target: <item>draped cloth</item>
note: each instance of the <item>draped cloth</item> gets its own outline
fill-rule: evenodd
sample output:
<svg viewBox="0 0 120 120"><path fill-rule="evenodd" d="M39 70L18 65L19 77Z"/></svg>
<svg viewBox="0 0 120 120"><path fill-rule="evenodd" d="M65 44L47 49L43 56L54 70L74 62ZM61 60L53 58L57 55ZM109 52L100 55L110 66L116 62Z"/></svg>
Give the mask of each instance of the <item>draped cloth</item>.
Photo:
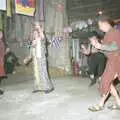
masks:
<svg viewBox="0 0 120 120"><path fill-rule="evenodd" d="M5 76L4 65L4 55L5 53L3 39L3 34L1 30L0 32L0 77L1 77Z"/></svg>
<svg viewBox="0 0 120 120"><path fill-rule="evenodd" d="M101 95L106 94L110 91L110 87L113 82L114 82L116 74L117 76L120 80L120 50L117 51L111 52L110 52L106 55L107 57L107 62L105 70L101 78L102 78L100 84L100 88L99 88ZM103 44L109 45L110 44L113 42L116 42L117 45L120 49L120 31L119 31L115 29L111 29L108 33L107 32L104 38Z"/></svg>

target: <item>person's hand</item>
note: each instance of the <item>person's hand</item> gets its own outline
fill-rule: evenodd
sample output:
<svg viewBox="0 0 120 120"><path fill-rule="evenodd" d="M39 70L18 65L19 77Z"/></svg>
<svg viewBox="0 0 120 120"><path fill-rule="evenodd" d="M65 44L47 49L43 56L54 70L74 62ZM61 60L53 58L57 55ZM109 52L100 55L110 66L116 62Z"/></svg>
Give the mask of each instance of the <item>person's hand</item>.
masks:
<svg viewBox="0 0 120 120"><path fill-rule="evenodd" d="M91 43L95 48L100 49L101 49L102 45L96 40L92 40Z"/></svg>
<svg viewBox="0 0 120 120"><path fill-rule="evenodd" d="M36 45L36 40L33 40L32 43L32 47L35 47Z"/></svg>
<svg viewBox="0 0 120 120"><path fill-rule="evenodd" d="M41 32L40 33L41 40L45 39L44 38L44 34L45 33Z"/></svg>
<svg viewBox="0 0 120 120"><path fill-rule="evenodd" d="M84 50L82 49L79 51L83 54L85 54Z"/></svg>
<svg viewBox="0 0 120 120"><path fill-rule="evenodd" d="M81 48L84 50L86 50L85 45L81 45Z"/></svg>

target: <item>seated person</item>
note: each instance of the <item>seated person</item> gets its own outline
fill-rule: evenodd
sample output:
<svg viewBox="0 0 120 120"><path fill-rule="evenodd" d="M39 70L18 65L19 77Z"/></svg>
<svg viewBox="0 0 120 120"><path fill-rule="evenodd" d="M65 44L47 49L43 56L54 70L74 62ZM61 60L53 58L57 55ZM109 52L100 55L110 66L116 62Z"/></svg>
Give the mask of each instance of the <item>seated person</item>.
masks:
<svg viewBox="0 0 120 120"><path fill-rule="evenodd" d="M15 70L15 66L19 66L20 65L18 59L14 53L10 51L10 48L7 48L6 51L4 58L4 66L6 74L11 73L13 73Z"/></svg>
<svg viewBox="0 0 120 120"><path fill-rule="evenodd" d="M94 85L96 82L96 80L100 78L100 77L103 73L105 68L106 62L106 58L104 54L95 48L94 48L90 43L88 48L85 47L85 45L81 45L82 51L82 53L88 56L88 63L89 69L88 73L90 77L91 81L90 86ZM95 39L98 41L99 41L99 40L98 36L96 32L91 32L88 37L90 41L90 42Z"/></svg>

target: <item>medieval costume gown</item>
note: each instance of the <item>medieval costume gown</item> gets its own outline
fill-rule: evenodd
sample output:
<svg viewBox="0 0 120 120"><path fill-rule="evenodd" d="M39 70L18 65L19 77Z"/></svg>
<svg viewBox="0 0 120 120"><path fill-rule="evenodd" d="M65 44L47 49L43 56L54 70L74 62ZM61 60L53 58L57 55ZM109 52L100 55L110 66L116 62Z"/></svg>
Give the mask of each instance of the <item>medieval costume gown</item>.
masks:
<svg viewBox="0 0 120 120"><path fill-rule="evenodd" d="M116 74L117 76L120 80L120 49L119 49L115 51L111 51L107 52L106 57L107 55L107 62L105 70L101 78L100 87L100 89L101 95L106 94L110 91L110 87L113 82L114 82ZM109 45L114 42L115 42L118 48L120 48L120 33L119 31L115 29L111 29L111 30L108 31L110 32L106 33L106 34L103 41L103 45Z"/></svg>
<svg viewBox="0 0 120 120"><path fill-rule="evenodd" d="M34 58L33 56L34 66L34 68L35 80L36 78L35 82L35 86L36 88L34 89L39 90L49 90L53 89L53 84L50 78L49 79L48 71L47 66L48 68L47 63L47 59L46 55L47 51L46 46L46 41L44 37L43 41L39 36L39 32L38 35L35 39L34 41L36 45L35 46L33 49L33 54Z"/></svg>

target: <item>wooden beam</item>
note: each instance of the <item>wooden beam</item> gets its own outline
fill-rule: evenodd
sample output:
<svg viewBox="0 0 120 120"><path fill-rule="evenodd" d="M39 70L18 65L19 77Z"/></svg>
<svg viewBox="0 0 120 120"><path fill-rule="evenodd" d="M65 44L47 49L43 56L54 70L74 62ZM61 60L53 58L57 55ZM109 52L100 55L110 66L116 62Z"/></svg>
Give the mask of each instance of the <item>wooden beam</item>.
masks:
<svg viewBox="0 0 120 120"><path fill-rule="evenodd" d="M120 18L118 19L116 19L114 20L115 24L120 24Z"/></svg>
<svg viewBox="0 0 120 120"><path fill-rule="evenodd" d="M91 7L98 7L99 6L100 7L101 6L101 2L97 3L91 4L79 4L79 6L77 6L69 7L71 8L67 11L71 11L80 9L84 8L85 9Z"/></svg>
<svg viewBox="0 0 120 120"><path fill-rule="evenodd" d="M80 11L75 12L77 11L73 12L75 11L72 12L68 12L68 16L71 17L82 16L86 16L86 15L90 16L94 14L94 17L97 13L97 12L94 8L93 10L89 10L85 12L84 10ZM118 14L118 17L120 15L119 10L118 8L114 8L112 9L108 9L105 11L102 12L105 14L111 14L109 15L114 14Z"/></svg>

